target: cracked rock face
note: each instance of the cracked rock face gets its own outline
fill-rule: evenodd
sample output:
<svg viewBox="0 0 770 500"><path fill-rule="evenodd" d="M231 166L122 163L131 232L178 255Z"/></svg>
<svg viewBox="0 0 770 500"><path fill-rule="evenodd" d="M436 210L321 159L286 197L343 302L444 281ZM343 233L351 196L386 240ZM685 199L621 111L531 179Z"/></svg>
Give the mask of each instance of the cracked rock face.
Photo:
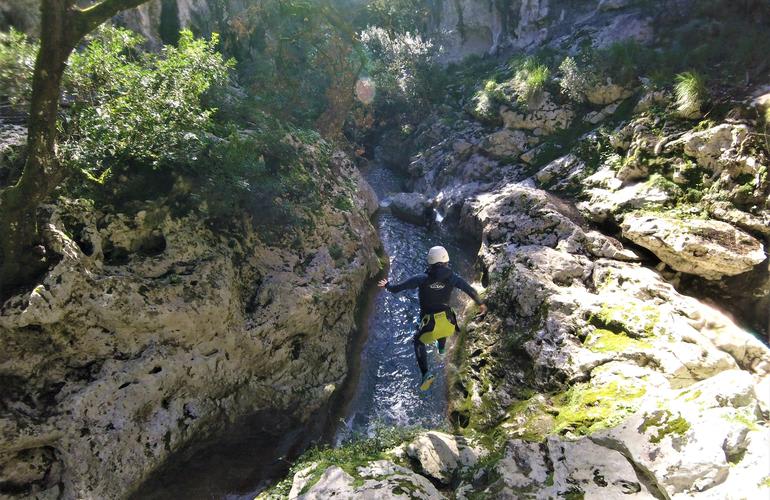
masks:
<svg viewBox="0 0 770 500"><path fill-rule="evenodd" d="M294 246L271 246L246 224L237 238L211 231L200 215L172 216L164 206L153 206L134 214L106 213L78 201L63 201L54 206L46 232L62 259L32 292L12 298L4 304L0 318L0 374L3 388L0 399L0 483L22 493L79 498L118 498L131 491L175 450L226 425L240 416L258 412L271 413L288 425L300 426L326 403L347 374L346 347L353 327L356 302L365 280L379 270L374 248L379 244L366 210L372 203L356 195L357 169L342 155L332 160L346 181L331 186L333 196L350 196L353 207L344 211L327 204L318 215L314 232L300 234Z"/></svg>

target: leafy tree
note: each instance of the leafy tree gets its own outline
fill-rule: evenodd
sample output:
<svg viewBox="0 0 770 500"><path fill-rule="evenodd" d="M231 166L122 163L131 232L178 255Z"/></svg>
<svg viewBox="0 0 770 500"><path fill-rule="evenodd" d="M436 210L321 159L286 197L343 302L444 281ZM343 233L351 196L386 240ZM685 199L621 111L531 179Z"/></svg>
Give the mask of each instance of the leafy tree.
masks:
<svg viewBox="0 0 770 500"><path fill-rule="evenodd" d="M104 0L85 8L78 6L76 0L42 0L40 44L33 75L30 112L28 126L27 157L21 176L16 184L2 189L0 194L0 291L4 294L16 287L27 282L47 267L47 262L38 255L45 251L35 215L37 206L49 197L65 176L65 171L57 161L55 152L58 112L62 79L69 56L87 34L122 10L138 6L147 0Z"/></svg>
<svg viewBox="0 0 770 500"><path fill-rule="evenodd" d="M71 93L75 103L66 131L67 135L61 147L63 160L95 176L105 173L110 165L129 162L156 168L165 164L187 159L200 149L203 135L211 126L212 110L201 106L201 97L211 86L224 83L234 62L225 60L215 49L218 39L215 33L209 41L194 38L190 31L182 31L176 46L164 46L160 53L139 53L135 57L130 49L142 44L143 38L125 29L105 28L80 52L72 55L65 78L65 92Z"/></svg>

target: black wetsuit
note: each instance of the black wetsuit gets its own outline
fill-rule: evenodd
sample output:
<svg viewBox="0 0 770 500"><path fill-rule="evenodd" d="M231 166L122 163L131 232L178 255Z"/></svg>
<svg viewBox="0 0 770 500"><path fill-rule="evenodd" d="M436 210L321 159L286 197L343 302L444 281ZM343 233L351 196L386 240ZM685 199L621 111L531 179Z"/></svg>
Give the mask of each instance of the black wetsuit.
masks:
<svg viewBox="0 0 770 500"><path fill-rule="evenodd" d="M421 316L447 311L453 319L454 315L449 304L453 289L458 288L466 293L478 304L483 304L478 294L463 278L456 274L446 265L437 264L431 266L423 273L415 275L400 284L387 284L387 290L394 293L409 289L419 289L418 294L421 312ZM426 345L418 339L422 332L418 329L413 339L414 348L420 370L423 376L428 370ZM444 348L446 337L438 340L440 348Z"/></svg>

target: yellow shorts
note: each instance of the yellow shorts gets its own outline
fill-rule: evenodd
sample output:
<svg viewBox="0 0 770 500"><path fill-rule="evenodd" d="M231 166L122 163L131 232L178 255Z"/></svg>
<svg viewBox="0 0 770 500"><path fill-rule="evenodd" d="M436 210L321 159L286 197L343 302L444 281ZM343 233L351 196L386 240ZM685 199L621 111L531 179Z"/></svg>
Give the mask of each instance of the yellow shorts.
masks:
<svg viewBox="0 0 770 500"><path fill-rule="evenodd" d="M456 323L456 318L454 313L451 309L447 311L431 314L426 314L422 319L420 329L420 334L418 338L421 342L427 345L439 339L448 337L454 334L457 328Z"/></svg>

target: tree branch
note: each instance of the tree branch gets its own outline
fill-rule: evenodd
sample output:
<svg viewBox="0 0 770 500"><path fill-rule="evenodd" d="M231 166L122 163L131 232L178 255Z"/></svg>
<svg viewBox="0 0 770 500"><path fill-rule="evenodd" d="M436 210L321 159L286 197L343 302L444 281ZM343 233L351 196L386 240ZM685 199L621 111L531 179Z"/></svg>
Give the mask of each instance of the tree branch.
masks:
<svg viewBox="0 0 770 500"><path fill-rule="evenodd" d="M101 24L114 16L123 10L134 8L146 2L148 0L104 0L85 9L78 8L74 8L75 22L76 28L78 32L78 39L84 36Z"/></svg>

